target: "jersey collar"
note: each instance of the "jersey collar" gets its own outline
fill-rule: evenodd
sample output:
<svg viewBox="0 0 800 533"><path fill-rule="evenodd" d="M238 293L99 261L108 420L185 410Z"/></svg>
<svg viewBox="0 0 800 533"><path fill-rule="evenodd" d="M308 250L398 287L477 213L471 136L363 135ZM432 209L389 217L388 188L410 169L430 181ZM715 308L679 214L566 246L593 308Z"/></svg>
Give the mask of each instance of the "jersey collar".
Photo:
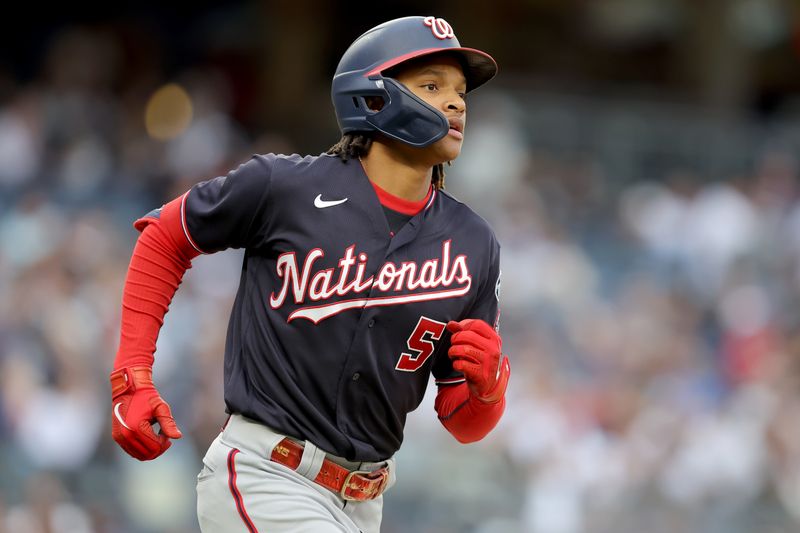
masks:
<svg viewBox="0 0 800 533"><path fill-rule="evenodd" d="M418 201L410 201L394 195L386 191L370 179L370 183L374 189L382 206L402 214L412 216L416 215L431 204L435 191L433 185L430 186L427 195L422 199Z"/></svg>

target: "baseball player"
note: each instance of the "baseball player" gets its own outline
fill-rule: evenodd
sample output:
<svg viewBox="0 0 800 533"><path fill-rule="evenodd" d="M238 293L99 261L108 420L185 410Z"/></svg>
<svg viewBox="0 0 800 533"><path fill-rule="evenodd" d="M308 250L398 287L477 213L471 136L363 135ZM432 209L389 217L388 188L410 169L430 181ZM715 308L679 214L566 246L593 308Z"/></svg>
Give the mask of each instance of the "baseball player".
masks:
<svg viewBox="0 0 800 533"><path fill-rule="evenodd" d="M487 222L443 190L443 164L458 157L465 131L465 95L494 77L497 66L487 53L462 47L445 19L430 17L406 17L381 24L356 39L344 54L333 78L332 99L343 138L326 153L318 156L257 155L226 175L205 181L134 223L141 232L133 253L122 296L121 342L111 375L113 439L137 460L154 460L182 435L154 384L151 370L158 332L170 302L193 258L228 248L245 248L241 280L229 322L224 361L224 392L228 420L204 457L197 484L199 524L204 532L377 532L380 528L383 493L395 480L393 456L401 445L406 415L420 404L431 373L438 387L435 405L441 423L461 443L482 439L501 418L510 368L498 335L499 245Z"/></svg>

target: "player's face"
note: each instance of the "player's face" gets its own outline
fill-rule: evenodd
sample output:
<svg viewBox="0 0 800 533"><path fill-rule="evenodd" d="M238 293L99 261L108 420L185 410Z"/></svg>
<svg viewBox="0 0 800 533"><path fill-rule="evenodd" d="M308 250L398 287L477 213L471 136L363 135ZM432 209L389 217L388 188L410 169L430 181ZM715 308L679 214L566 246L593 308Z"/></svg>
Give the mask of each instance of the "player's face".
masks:
<svg viewBox="0 0 800 533"><path fill-rule="evenodd" d="M396 79L405 85L409 90L446 116L450 122L448 134L427 149L438 163L454 160L460 153L463 140L466 116L466 105L465 100L466 82L460 62L456 58L445 56L434 56L430 58L415 61L395 75Z"/></svg>

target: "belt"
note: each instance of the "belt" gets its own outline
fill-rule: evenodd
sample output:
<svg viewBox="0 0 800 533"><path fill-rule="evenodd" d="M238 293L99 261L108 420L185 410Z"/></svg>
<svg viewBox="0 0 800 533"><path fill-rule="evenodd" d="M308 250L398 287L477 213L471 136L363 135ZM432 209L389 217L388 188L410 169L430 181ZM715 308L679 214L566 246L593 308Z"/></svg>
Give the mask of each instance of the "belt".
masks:
<svg viewBox="0 0 800 533"><path fill-rule="evenodd" d="M345 500L354 501L362 501L371 500L380 496L386 487L389 479L389 472L386 466L373 471L350 470L326 458L322 463L321 469L313 481L326 488L336 493ZM295 471L300 465L303 453L304 447L290 439L284 438L273 448L270 459Z"/></svg>

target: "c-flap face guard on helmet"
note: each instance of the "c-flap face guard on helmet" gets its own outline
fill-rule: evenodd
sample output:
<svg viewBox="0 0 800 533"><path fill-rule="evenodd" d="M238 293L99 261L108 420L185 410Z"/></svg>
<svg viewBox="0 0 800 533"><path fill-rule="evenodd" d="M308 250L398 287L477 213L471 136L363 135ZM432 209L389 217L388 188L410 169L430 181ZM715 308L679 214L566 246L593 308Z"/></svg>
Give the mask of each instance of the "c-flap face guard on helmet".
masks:
<svg viewBox="0 0 800 533"><path fill-rule="evenodd" d="M388 137L401 141L415 147L426 147L445 137L449 130L449 122L445 115L414 94L401 83L395 79L381 76L377 79L373 80L377 88L383 88L382 94L375 95L385 98L383 107L378 111L369 111L366 117L366 122L372 125L375 129Z"/></svg>
<svg viewBox="0 0 800 533"><path fill-rule="evenodd" d="M331 94L340 130L343 134L375 131L415 147L426 147L445 137L449 130L449 124L444 114L418 97L395 79L383 76L388 69L416 58L444 53L456 55L461 61L469 92L489 81L497 72L496 62L486 52L461 46L451 26L443 18L414 16L388 21L365 32L350 45L340 60L333 78ZM378 111L370 109L365 100L369 95L384 98L384 106Z"/></svg>

